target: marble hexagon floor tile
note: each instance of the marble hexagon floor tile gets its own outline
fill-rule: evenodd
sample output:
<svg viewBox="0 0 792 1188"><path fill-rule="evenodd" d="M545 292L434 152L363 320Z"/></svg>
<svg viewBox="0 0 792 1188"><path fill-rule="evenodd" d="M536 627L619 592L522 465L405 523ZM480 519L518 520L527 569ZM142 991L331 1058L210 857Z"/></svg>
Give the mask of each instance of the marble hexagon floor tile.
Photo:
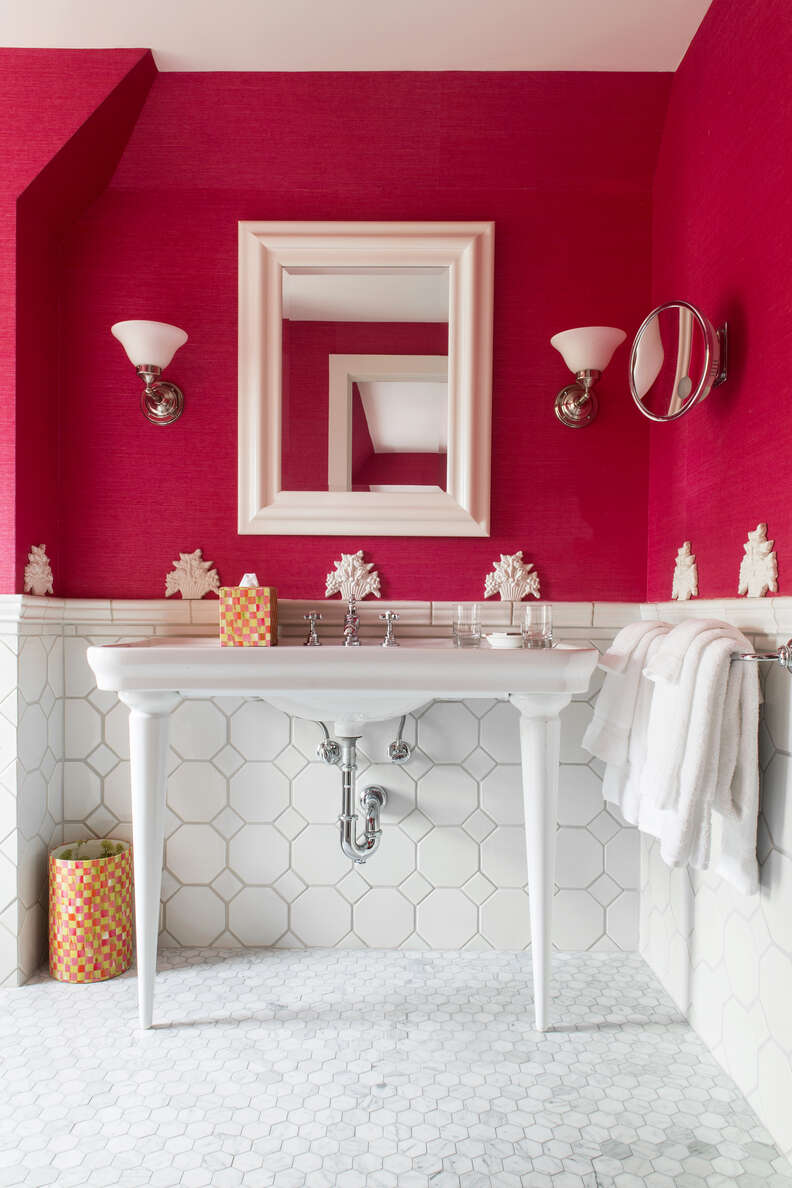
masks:
<svg viewBox="0 0 792 1188"><path fill-rule="evenodd" d="M792 1171L739 1093L674 1007L644 962L634 954L555 955L556 1029L542 1036L531 1029L530 960L528 954L326 950L171 950L161 953L154 1028L143 1034L136 1029L135 976L89 986L64 986L45 978L3 994L0 1018L0 1185L179 1186L183 1188L507 1188L781 1188L792 1183Z"/></svg>

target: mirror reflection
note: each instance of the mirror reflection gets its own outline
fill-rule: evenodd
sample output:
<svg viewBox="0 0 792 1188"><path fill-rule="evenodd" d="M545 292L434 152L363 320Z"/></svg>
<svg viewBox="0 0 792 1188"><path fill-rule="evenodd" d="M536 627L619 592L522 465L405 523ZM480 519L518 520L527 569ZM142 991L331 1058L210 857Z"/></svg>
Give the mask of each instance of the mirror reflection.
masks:
<svg viewBox="0 0 792 1188"><path fill-rule="evenodd" d="M660 307L647 317L635 338L630 359L630 386L634 401L646 417L656 421L672 421L685 414L706 398L711 388L725 379L725 326L717 333L697 308L685 302L674 302Z"/></svg>
<svg viewBox="0 0 792 1188"><path fill-rule="evenodd" d="M282 399L281 486L284 491L345 491L406 492L446 490L449 407L448 362L449 274L448 267L284 267L282 271Z"/></svg>

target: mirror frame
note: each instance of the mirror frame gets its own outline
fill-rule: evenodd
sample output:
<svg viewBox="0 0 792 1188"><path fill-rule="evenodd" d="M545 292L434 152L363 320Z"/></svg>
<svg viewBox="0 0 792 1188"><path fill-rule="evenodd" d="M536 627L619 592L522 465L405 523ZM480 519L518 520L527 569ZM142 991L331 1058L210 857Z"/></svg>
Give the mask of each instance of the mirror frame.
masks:
<svg viewBox="0 0 792 1188"><path fill-rule="evenodd" d="M238 533L246 534L406 536L489 536L490 527L490 473L494 224L490 222L239 222L238 405ZM282 271L296 264L323 267L449 267L448 387L449 391L448 480L447 491L406 493L327 491L285 491L281 489Z"/></svg>

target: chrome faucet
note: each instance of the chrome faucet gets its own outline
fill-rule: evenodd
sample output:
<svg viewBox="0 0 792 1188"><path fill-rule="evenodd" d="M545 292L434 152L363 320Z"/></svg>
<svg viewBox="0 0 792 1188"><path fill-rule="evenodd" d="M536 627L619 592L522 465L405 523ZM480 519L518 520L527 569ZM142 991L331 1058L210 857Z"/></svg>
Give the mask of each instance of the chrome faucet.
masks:
<svg viewBox="0 0 792 1188"><path fill-rule="evenodd" d="M389 610L378 616L380 621L384 621L386 625L385 636L381 645L383 647L398 647L400 646L394 635L394 625L399 619L399 614Z"/></svg>
<svg viewBox="0 0 792 1188"><path fill-rule="evenodd" d="M361 642L359 638L358 631L360 620L357 611L354 597L350 597L348 603L347 611L344 618L343 639L343 643L345 647L360 646Z"/></svg>
<svg viewBox="0 0 792 1188"><path fill-rule="evenodd" d="M303 615L304 620L308 622L309 626L308 631L308 636L304 642L304 646L320 646L320 641L318 637L316 626L317 621L321 621L322 617L321 613L313 611Z"/></svg>

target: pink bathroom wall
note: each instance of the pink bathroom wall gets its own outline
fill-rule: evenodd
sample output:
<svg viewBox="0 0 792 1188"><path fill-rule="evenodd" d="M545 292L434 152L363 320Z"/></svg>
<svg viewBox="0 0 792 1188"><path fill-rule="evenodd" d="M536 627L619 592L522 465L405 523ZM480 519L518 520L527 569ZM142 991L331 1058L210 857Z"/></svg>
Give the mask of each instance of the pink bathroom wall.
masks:
<svg viewBox="0 0 792 1188"><path fill-rule="evenodd" d="M651 599L669 598L675 551L688 538L698 559L699 589L703 597L735 596L743 541L759 521L766 521L779 556L779 592L792 594L792 522L789 487L792 476L792 421L788 414L788 376L792 347L792 288L789 277L792 260L792 22L788 0L714 0L674 79L654 190L653 293L656 303L681 296L698 304L715 324L729 321L729 380L711 393L705 404L679 423L651 427L648 594Z"/></svg>
<svg viewBox="0 0 792 1188"><path fill-rule="evenodd" d="M494 557L520 548L536 563L549 598L634 599L645 592L647 427L631 407L625 381L626 348L620 348L601 385L600 419L584 432L565 429L553 417L552 399L570 375L547 340L556 330L597 321L635 331L649 300L650 190L670 79L657 74L359 74L159 75L110 186L74 228L68 239L62 295L63 537L68 595L158 596L176 551L201 547L227 582L252 569L288 597L319 596L329 564L342 551L363 547L381 570L385 598L478 597ZM236 224L239 219L493 219L496 227L493 405L492 533L489 539L239 537L236 532ZM137 380L108 327L115 319L146 316L177 323L191 334L170 369L186 391L182 420L165 429L148 425L139 413ZM90 376L91 402L85 399L85 374Z"/></svg>
<svg viewBox="0 0 792 1188"><path fill-rule="evenodd" d="M430 485L444 488L447 480L447 455L439 453L413 452L371 453L371 455L353 472L352 489L366 491L373 484L396 485Z"/></svg>
<svg viewBox="0 0 792 1188"><path fill-rule="evenodd" d="M21 579L29 548L34 543L47 543L59 593L63 576L61 546L59 352L57 335L61 282L61 257L60 238L76 216L104 189L114 170L156 71L149 53L137 52L130 67L128 54L124 54L108 93L17 199L16 432L16 468L17 472L16 539L17 580ZM85 398L90 399L88 377L84 375Z"/></svg>
<svg viewBox="0 0 792 1188"><path fill-rule="evenodd" d="M1 49L0 54L0 364L0 592L21 590L22 572L29 545L45 541L59 569L60 543L58 472L58 374L59 231L107 184L155 70L149 51L66 51Z"/></svg>

